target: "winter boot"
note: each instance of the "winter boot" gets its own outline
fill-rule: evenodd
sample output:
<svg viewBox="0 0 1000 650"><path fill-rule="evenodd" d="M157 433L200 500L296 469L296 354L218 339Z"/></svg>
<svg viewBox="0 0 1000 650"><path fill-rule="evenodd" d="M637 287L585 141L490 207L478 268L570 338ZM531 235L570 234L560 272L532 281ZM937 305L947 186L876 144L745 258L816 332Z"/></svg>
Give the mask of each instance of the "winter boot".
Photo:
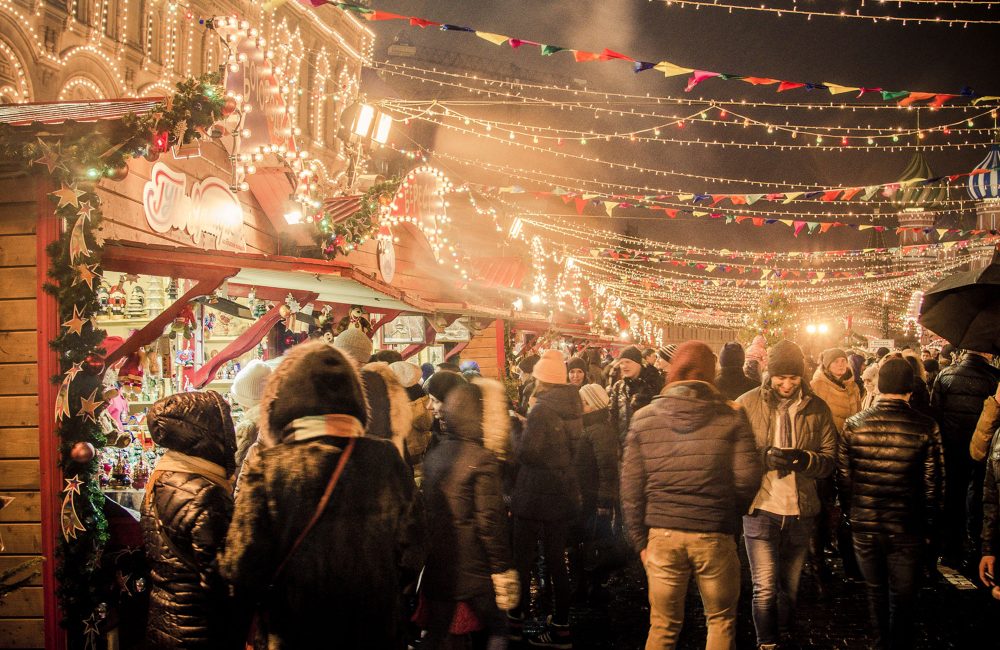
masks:
<svg viewBox="0 0 1000 650"><path fill-rule="evenodd" d="M546 629L542 632L528 639L528 642L531 646L553 648L568 650L573 648L569 624L561 625L553 624L551 615L547 618L546 625Z"/></svg>

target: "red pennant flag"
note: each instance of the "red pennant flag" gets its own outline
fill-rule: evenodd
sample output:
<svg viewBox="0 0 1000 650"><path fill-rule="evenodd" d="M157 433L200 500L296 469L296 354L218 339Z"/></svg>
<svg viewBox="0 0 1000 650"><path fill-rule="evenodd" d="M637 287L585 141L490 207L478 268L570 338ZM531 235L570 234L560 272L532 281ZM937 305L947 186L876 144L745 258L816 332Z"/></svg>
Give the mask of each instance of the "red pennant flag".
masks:
<svg viewBox="0 0 1000 650"><path fill-rule="evenodd" d="M596 53L574 50L574 58L576 62L585 62L599 60L600 55Z"/></svg>
<svg viewBox="0 0 1000 650"><path fill-rule="evenodd" d="M794 236L797 237L806 225L806 221L796 220L793 223Z"/></svg>
<svg viewBox="0 0 1000 650"><path fill-rule="evenodd" d="M442 23L415 17L410 17L410 26L418 26L424 28L430 26L441 26Z"/></svg>
<svg viewBox="0 0 1000 650"><path fill-rule="evenodd" d="M821 198L822 201L834 201L841 192L842 191L838 189L834 189L836 190L831 190L824 192Z"/></svg>
<svg viewBox="0 0 1000 650"><path fill-rule="evenodd" d="M749 216L745 215L739 215L735 217L735 221L738 225L742 223L746 220L750 218Z"/></svg>
<svg viewBox="0 0 1000 650"><path fill-rule="evenodd" d="M678 211L677 209L665 208L664 207L664 211L668 214L668 216L672 219L676 218Z"/></svg>
<svg viewBox="0 0 1000 650"><path fill-rule="evenodd" d="M855 188L849 188L844 191L842 198L844 200L850 200L864 188L857 187Z"/></svg>
<svg viewBox="0 0 1000 650"><path fill-rule="evenodd" d="M928 105L932 107L941 107L945 103L950 100L958 96L953 94L938 94Z"/></svg>
<svg viewBox="0 0 1000 650"><path fill-rule="evenodd" d="M730 195L729 197L732 204L735 205L746 205L747 201L746 197L742 195Z"/></svg>
<svg viewBox="0 0 1000 650"><path fill-rule="evenodd" d="M760 227L764 225L764 218L760 217L753 217L752 220L753 225L757 227Z"/></svg>
<svg viewBox="0 0 1000 650"><path fill-rule="evenodd" d="M573 199L575 195L571 193L567 194L566 194L561 197L564 202L564 204L568 204Z"/></svg>
<svg viewBox="0 0 1000 650"><path fill-rule="evenodd" d="M900 100L897 104L898 106L907 107L916 102L926 101L935 97L935 93L923 92L911 92L908 96Z"/></svg>
<svg viewBox="0 0 1000 650"><path fill-rule="evenodd" d="M405 20L410 18L407 16L377 10L365 16L368 20L374 21L393 20Z"/></svg>
<svg viewBox="0 0 1000 650"><path fill-rule="evenodd" d="M581 198L574 199L577 214L582 215L585 205L586 207L587 202L585 199Z"/></svg>
<svg viewBox="0 0 1000 650"><path fill-rule="evenodd" d="M779 80L775 79L758 77L745 77L742 81L755 85L769 85L779 83Z"/></svg>
<svg viewBox="0 0 1000 650"><path fill-rule="evenodd" d="M830 222L824 222L826 223L821 223L820 228L821 235L822 234L824 234L829 231L831 227L833 227L834 224Z"/></svg>
<svg viewBox="0 0 1000 650"><path fill-rule="evenodd" d="M803 83L797 82L782 81L778 87L777 92L783 92L789 90L800 88L804 87L807 84Z"/></svg>
<svg viewBox="0 0 1000 650"><path fill-rule="evenodd" d="M515 38L511 38L507 40L509 44L514 50L523 45L540 45L542 44L531 41Z"/></svg>
<svg viewBox="0 0 1000 650"><path fill-rule="evenodd" d="M626 55L615 52L605 48L600 55L600 60L622 59L629 61L634 61L636 60Z"/></svg>

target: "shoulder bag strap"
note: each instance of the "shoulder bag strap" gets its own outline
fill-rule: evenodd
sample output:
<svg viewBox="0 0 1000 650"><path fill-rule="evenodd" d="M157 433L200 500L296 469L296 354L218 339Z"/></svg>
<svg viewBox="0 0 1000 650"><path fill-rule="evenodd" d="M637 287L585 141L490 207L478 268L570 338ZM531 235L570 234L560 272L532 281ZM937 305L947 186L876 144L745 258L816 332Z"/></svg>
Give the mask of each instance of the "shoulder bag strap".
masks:
<svg viewBox="0 0 1000 650"><path fill-rule="evenodd" d="M325 510L355 445L357 439L352 437L345 448L311 519L299 534L285 557L276 570L272 579L272 584L277 581L288 563L308 534L321 517Z"/></svg>

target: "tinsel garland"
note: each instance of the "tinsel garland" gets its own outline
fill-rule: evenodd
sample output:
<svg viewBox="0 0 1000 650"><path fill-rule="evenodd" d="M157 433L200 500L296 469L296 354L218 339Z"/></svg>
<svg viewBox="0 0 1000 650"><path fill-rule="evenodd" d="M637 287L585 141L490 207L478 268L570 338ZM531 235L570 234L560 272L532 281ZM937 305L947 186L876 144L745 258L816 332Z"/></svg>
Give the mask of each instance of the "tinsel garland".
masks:
<svg viewBox="0 0 1000 650"><path fill-rule="evenodd" d="M71 648L95 647L106 611L94 573L109 532L103 512L104 495L100 488L96 450L107 442L97 421L103 405L103 341L107 333L97 325L98 303L93 283L99 282L104 239L101 229L102 213L96 185L101 178L125 179L128 159L139 155L154 158L174 144L184 144L199 136L221 116L223 94L217 73L178 83L176 94L142 115L127 114L122 120L88 124L71 123L44 140L5 125L0 130L0 160L23 165L26 170L41 165L51 176L56 190L49 195L57 202L55 213L65 224L61 237L47 247L51 262L45 290L58 300L61 329L50 345L58 354L61 374L51 379L61 386L56 399L55 430L59 443L59 464L66 480L57 557L58 593Z"/></svg>
<svg viewBox="0 0 1000 650"><path fill-rule="evenodd" d="M328 215L321 215L315 220L318 230L317 239L327 259L332 259L340 255L345 255L358 248L378 233L383 213L387 212L400 185L399 179L377 183L363 194L358 210L342 221L333 222Z"/></svg>

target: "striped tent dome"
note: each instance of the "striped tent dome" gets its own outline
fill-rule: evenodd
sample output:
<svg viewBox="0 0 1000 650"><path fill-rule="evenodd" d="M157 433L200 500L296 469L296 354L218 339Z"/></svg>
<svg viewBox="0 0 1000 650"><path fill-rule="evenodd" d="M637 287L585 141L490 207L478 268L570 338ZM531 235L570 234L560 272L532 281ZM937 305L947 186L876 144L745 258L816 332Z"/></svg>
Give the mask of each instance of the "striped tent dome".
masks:
<svg viewBox="0 0 1000 650"><path fill-rule="evenodd" d="M936 178L922 154L918 151L911 159L898 182L903 183L917 179L916 183L905 186L896 191L891 200L896 207L902 209L919 207L929 211L939 208L948 197L948 186L941 182L941 178Z"/></svg>
<svg viewBox="0 0 1000 650"><path fill-rule="evenodd" d="M985 158L974 169L989 169L988 173L977 174L969 177L967 183L968 192L973 199L991 199L1000 198L1000 145L994 144Z"/></svg>

